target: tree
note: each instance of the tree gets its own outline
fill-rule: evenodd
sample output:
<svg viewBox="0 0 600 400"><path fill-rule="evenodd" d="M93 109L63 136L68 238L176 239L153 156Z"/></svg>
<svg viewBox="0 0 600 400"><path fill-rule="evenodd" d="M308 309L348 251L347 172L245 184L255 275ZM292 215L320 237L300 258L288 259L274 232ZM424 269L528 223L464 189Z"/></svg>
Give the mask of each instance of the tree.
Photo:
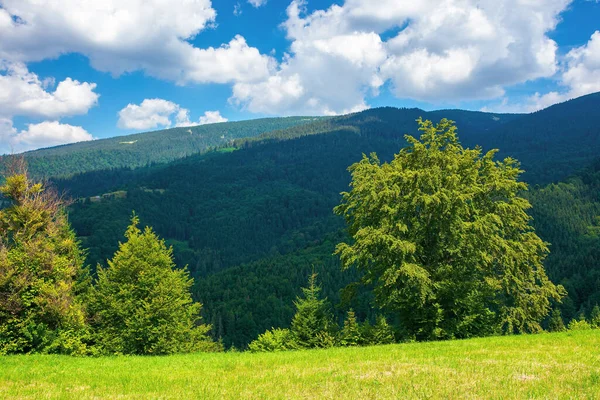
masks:
<svg viewBox="0 0 600 400"><path fill-rule="evenodd" d="M340 333L340 344L343 346L359 346L362 342L362 337L359 324L358 323L354 311L350 310L347 314L343 327Z"/></svg>
<svg viewBox="0 0 600 400"><path fill-rule="evenodd" d="M294 303L296 307L296 312L291 323L291 332L297 345L302 348L331 347L334 343L333 333L335 329L333 320L328 306L327 299L320 299L319 294L321 289L316 282L317 273L312 273L309 279L309 284L308 288L302 288L304 298L298 297Z"/></svg>
<svg viewBox="0 0 600 400"><path fill-rule="evenodd" d="M596 329L600 329L600 307L596 304L593 308L590 315L590 324L592 328Z"/></svg>
<svg viewBox="0 0 600 400"><path fill-rule="evenodd" d="M1 195L10 202L10 206L0 211L0 354L39 352L81 354L88 352L86 342L87 330L83 303L77 295L78 279L84 276L83 255L75 236L69 225L63 208L64 203L57 193L40 183L34 183L28 178L25 168L23 163L7 176L4 184L0 188Z"/></svg>
<svg viewBox="0 0 600 400"><path fill-rule="evenodd" d="M127 242L119 244L119 249L108 263L108 268L98 267L98 280L91 298L94 315L94 325L97 330L98 342L103 352L113 354L167 354L217 349L217 345L209 340L207 334L210 328L206 325L199 325L201 304L193 302L190 291L193 281L186 270L175 269L171 249L147 226L143 232L138 227L139 219L134 215L125 235Z"/></svg>
<svg viewBox="0 0 600 400"><path fill-rule="evenodd" d="M444 119L437 125L419 119L421 138L406 136L408 145L388 163L382 163L374 153L348 168L352 175L351 190L342 194L342 202L334 211L345 217L353 242L339 244L336 250L345 269L355 266L364 272L363 283L374 286L376 300L379 306L397 314L407 332L419 339L460 338L497 333L532 332L541 330L540 322L549 312L551 299L559 301L564 294L562 287L554 285L546 276L542 263L549 250L530 225L529 202L518 195L528 187L518 180L521 171L516 160L507 157L503 162L494 161L495 150L482 154L481 148L465 149L460 145L453 122Z"/></svg>
<svg viewBox="0 0 600 400"><path fill-rule="evenodd" d="M548 330L551 332L561 332L566 330L565 326L560 309L556 308L552 310L548 324Z"/></svg>
<svg viewBox="0 0 600 400"><path fill-rule="evenodd" d="M389 344L394 343L395 339L393 329L388 323L384 316L378 316L375 325L372 330L372 334L371 343L376 345Z"/></svg>

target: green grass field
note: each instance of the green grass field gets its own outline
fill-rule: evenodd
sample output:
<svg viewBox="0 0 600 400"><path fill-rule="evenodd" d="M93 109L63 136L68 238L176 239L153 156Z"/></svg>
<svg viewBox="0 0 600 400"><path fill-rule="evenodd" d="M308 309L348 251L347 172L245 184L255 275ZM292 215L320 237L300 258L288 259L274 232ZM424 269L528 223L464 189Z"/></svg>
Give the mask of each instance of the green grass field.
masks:
<svg viewBox="0 0 600 400"><path fill-rule="evenodd" d="M202 354L161 357L76 358L61 356L16 356L0 357L0 398L50 399L59 398L87 399L96 398L155 398L168 399L257 398L376 399L384 398L514 399L537 398L600 399L600 330L563 333L477 339L458 341L419 343L359 348L347 348L262 354L240 353Z"/></svg>

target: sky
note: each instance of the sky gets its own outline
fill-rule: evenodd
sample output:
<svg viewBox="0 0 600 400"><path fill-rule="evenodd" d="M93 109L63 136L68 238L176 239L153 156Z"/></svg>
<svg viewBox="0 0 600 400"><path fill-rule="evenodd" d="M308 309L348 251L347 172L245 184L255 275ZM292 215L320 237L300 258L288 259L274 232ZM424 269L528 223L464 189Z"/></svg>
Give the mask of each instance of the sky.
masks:
<svg viewBox="0 0 600 400"><path fill-rule="evenodd" d="M532 112L578 96L600 91L600 0L130 0L0 0L0 154L173 127L275 116L343 114L380 106L417 107L425 109L458 108L496 112Z"/></svg>

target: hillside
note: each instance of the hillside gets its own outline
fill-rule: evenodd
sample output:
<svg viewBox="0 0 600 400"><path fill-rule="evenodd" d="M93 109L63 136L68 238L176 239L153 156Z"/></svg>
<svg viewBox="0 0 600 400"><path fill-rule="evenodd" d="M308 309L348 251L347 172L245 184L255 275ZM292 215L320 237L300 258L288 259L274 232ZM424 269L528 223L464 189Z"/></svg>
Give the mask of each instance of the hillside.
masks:
<svg viewBox="0 0 600 400"><path fill-rule="evenodd" d="M233 148L188 157L171 163L142 168L91 172L55 182L60 190L66 190L74 197L86 198L71 207L70 220L88 252L88 262L94 267L113 255L134 209L144 224L150 225L173 246L177 265L187 266L197 281L195 295L205 304L204 317L216 327L215 335L223 337L226 345L244 346L257 334L272 326L282 326L289 322L292 302L312 265L317 265L327 294L335 305L340 301L339 290L354 277L340 273L337 259L331 255L334 247L343 237L344 223L331 212L349 183L348 166L359 159L363 153L377 152L381 159L388 160L405 144L403 133L414 131L419 116L436 120L445 115L456 120L462 141L469 147L488 141L487 147L519 149L511 139L492 141L504 127L534 118L539 129L544 129L544 119L539 120L538 113L525 116L491 114L450 110L428 113L415 109L381 108L276 131L250 139L236 140ZM593 223L598 204L590 174L563 185L567 190L541 189L532 193L535 222L542 238L552 243L553 253L547 261L548 272L555 282L562 282L569 288L570 296L562 307L565 317L574 317L580 310L587 311L598 301L599 290L593 284L597 271L594 252L586 227ZM589 145L584 158L577 152L573 157L560 146L549 146L542 152L534 148L528 153L526 143L520 151L527 181L536 183L559 179L574 171L584 169L600 151ZM370 316L368 299L359 297L352 305L362 319ZM554 125L564 105L567 113L573 113L573 101L552 108L555 119L548 117L548 125ZM101 199L89 198L118 190L125 190L126 198L108 195ZM586 103L599 103L599 97L589 96L580 100ZM576 233L566 235L564 226L577 225ZM556 169L554 164L568 163L570 169ZM268 281L268 291L256 281ZM549 149L556 152L551 156L544 156ZM586 131L573 129L573 136ZM342 306L337 312L340 318L344 311ZM600 118L590 113L588 119Z"/></svg>
<svg viewBox="0 0 600 400"><path fill-rule="evenodd" d="M115 398L156 398L171 399L194 398L210 399L231 398L346 398L350 399L445 398L485 398L512 399L535 398L595 398L600 391L600 333L595 330L564 333L484 338L458 341L415 343L359 348L342 348L261 354L243 353L197 354L162 357L135 357L81 358L54 356L22 356L0 357L0 398L90 399Z"/></svg>
<svg viewBox="0 0 600 400"><path fill-rule="evenodd" d="M315 122L323 119L318 117L290 117L288 118L272 118L175 128L64 145L25 153L31 175L38 178L59 177L67 177L76 174L99 170L119 168L135 168L157 163L165 163L191 155L204 152L213 147L220 147L236 139L256 136L267 132Z"/></svg>

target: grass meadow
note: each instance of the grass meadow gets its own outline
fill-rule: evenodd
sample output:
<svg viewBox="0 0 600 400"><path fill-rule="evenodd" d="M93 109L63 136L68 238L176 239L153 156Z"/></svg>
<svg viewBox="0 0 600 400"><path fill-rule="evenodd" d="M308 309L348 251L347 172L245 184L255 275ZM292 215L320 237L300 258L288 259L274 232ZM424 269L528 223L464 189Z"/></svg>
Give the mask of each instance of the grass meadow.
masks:
<svg viewBox="0 0 600 400"><path fill-rule="evenodd" d="M0 398L37 399L230 399L261 398L288 399L292 398L323 399L480 399L484 398L499 399L600 399L600 330L486 338L455 341L415 343L357 348L339 348L263 354L242 353L196 354L159 357L124 357L78 358L63 356L0 356Z"/></svg>

